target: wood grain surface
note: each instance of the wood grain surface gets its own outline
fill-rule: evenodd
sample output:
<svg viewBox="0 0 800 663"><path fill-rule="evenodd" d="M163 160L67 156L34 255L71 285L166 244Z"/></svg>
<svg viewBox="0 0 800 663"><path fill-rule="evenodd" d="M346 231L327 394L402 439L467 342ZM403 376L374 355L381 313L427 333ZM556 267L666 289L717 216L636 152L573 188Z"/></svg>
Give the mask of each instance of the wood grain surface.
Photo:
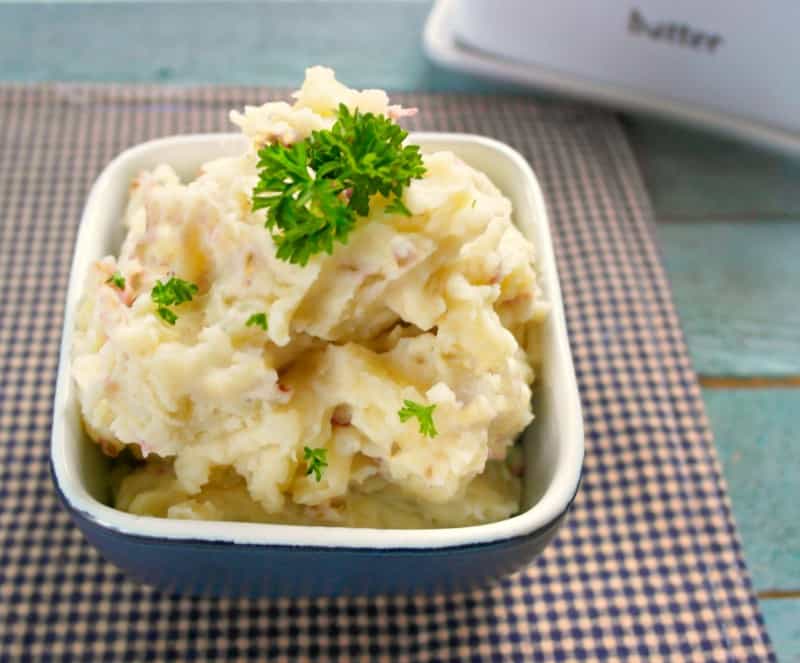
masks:
<svg viewBox="0 0 800 663"><path fill-rule="evenodd" d="M725 376L800 376L800 216L797 221L705 222L659 223L658 232L677 304L695 368L702 375Z"/></svg>

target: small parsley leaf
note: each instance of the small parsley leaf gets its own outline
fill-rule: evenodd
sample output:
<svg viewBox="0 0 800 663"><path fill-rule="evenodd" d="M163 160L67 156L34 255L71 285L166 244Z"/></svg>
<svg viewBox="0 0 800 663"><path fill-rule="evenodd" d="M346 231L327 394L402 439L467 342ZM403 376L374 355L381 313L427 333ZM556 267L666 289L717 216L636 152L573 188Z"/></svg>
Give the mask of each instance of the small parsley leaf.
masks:
<svg viewBox="0 0 800 663"><path fill-rule="evenodd" d="M261 312L259 313L255 313L250 316L246 322L246 327L256 326L260 327L266 332L268 328L268 318L266 313Z"/></svg>
<svg viewBox="0 0 800 663"><path fill-rule="evenodd" d="M424 406L411 400L404 400L403 407L398 412L401 422L405 422L414 416L419 422L419 432L423 435L432 438L438 435L433 418L433 413L437 405Z"/></svg>
<svg viewBox="0 0 800 663"><path fill-rule="evenodd" d="M173 326L177 320L177 315L167 307L175 306L191 301L193 297L198 291L198 286L194 284L172 276L165 284L158 279L151 292L151 299L157 306L157 314L166 322Z"/></svg>
<svg viewBox="0 0 800 663"><path fill-rule="evenodd" d="M304 458L307 466L306 475L310 475L313 473L317 482L321 480L323 471L328 465L326 458L327 454L327 450L323 448L310 448L306 445L304 448Z"/></svg>
<svg viewBox="0 0 800 663"><path fill-rule="evenodd" d="M388 118L371 113L351 112L344 104L340 104L336 123L328 130L315 131L307 138L290 146L274 143L262 147L258 153L259 180L252 192L252 210L266 209L265 227L269 230L276 245L278 258L301 266L306 265L310 257L321 252L332 254L335 242L345 244L359 217L368 216L371 196L378 194L390 199L388 211L411 215L400 199L404 189L412 179L420 178L426 173L418 145L402 145L408 133Z"/></svg>
<svg viewBox="0 0 800 663"><path fill-rule="evenodd" d="M173 326L174 326L177 320L177 315L172 311L168 308L164 306L159 306L157 309L157 313L164 321Z"/></svg>
<svg viewBox="0 0 800 663"><path fill-rule="evenodd" d="M105 282L107 284L111 284L120 290L124 290L126 283L125 279L119 271L117 271L109 277Z"/></svg>

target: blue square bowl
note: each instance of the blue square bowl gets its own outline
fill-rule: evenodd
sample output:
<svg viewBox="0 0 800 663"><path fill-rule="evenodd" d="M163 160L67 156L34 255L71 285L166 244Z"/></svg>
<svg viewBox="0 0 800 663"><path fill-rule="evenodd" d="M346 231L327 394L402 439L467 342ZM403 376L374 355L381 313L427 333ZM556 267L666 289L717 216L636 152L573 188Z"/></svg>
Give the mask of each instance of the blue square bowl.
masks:
<svg viewBox="0 0 800 663"><path fill-rule="evenodd" d="M90 264L104 255L116 253L122 241L121 221L131 179L142 170L168 162L183 176L190 177L205 160L241 153L244 139L238 134L210 134L179 136L149 142L127 150L108 165L92 188L81 222L67 294L51 443L52 473L60 498L85 536L105 557L136 579L172 593L260 597L433 592L463 590L495 580L527 565L552 539L578 489L583 455L583 425L546 210L539 185L527 162L509 146L483 137L457 134L417 133L410 138L425 151L449 150L488 175L514 205L514 222L536 247L543 292L553 306L543 333L542 361L534 397L535 420L523 434L525 465L522 513L504 521L471 527L415 530L367 529L164 519L132 515L109 507L108 461L83 432L70 367L75 314Z"/></svg>

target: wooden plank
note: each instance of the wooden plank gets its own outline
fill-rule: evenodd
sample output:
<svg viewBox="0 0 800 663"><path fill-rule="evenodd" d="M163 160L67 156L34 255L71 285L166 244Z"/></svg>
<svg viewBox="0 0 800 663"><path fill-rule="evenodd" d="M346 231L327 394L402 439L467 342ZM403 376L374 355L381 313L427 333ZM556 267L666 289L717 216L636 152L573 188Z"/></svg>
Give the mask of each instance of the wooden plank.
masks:
<svg viewBox="0 0 800 663"><path fill-rule="evenodd" d="M421 48L422 30L431 1L376 2L330 0L316 3L273 1L262 2L119 3L0 5L0 79L22 81L56 80L158 82L187 84L207 82L297 86L307 65L326 64L336 69L342 80L352 86L396 89L477 90L488 86L475 78L438 69L427 60Z"/></svg>
<svg viewBox="0 0 800 663"><path fill-rule="evenodd" d="M742 376L791 376L800 374L800 311L798 289L800 285L800 222L783 222L658 224L657 228L678 309L687 338L695 369L702 375Z"/></svg>
<svg viewBox="0 0 800 663"><path fill-rule="evenodd" d="M704 397L716 439L716 444L723 467L748 563L756 589L760 591L779 591L800 590L800 520L797 516L797 471L800 466L800 447L798 443L800 402L800 389L781 390L742 390L730 391L704 390Z"/></svg>
<svg viewBox="0 0 800 663"><path fill-rule="evenodd" d="M659 219L738 219L800 217L800 155L793 156L761 148L672 122L639 116L627 118L626 124L641 164L646 183Z"/></svg>
<svg viewBox="0 0 800 663"><path fill-rule="evenodd" d="M778 661L782 663L797 663L800 659L800 599L790 600L773 600L761 601L761 605L768 631L774 647Z"/></svg>

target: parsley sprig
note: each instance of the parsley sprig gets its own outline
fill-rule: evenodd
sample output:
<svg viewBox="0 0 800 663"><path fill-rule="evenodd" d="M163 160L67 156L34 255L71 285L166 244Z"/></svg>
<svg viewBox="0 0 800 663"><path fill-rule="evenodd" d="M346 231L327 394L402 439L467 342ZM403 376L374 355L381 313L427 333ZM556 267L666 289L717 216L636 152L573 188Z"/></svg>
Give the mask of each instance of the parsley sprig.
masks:
<svg viewBox="0 0 800 663"><path fill-rule="evenodd" d="M378 193L390 199L387 212L411 215L401 200L402 191L412 180L423 176L426 171L417 145L402 145L408 133L385 116L350 110L340 103L337 121L330 130L315 131L306 139L287 147L278 143L267 145L258 152L259 181L252 193L252 210L267 209L266 225L277 247L277 257L294 264L305 265L311 256L321 252L332 253L335 242L345 244L359 217L368 216L371 197Z"/></svg>
<svg viewBox="0 0 800 663"><path fill-rule="evenodd" d="M327 450L323 448L311 448L304 446L304 458L307 467L306 471L306 475L314 474L317 482L321 480L323 471L328 465L326 457L327 455Z"/></svg>
<svg viewBox="0 0 800 663"><path fill-rule="evenodd" d="M404 407L397 411L401 422L405 422L413 417L417 419L419 423L419 432L424 436L432 438L438 434L433 418L433 413L437 405L424 406L411 400L403 400Z"/></svg>
<svg viewBox="0 0 800 663"><path fill-rule="evenodd" d="M267 331L268 327L268 318L266 313L261 312L252 314L248 319L245 324L247 327L256 326L260 327L262 330Z"/></svg>
<svg viewBox="0 0 800 663"><path fill-rule="evenodd" d="M194 284L172 276L165 284L158 279L151 292L151 299L157 306L157 314L166 322L173 326L177 320L177 316L168 306L176 306L191 301L193 297L198 291L198 286Z"/></svg>

